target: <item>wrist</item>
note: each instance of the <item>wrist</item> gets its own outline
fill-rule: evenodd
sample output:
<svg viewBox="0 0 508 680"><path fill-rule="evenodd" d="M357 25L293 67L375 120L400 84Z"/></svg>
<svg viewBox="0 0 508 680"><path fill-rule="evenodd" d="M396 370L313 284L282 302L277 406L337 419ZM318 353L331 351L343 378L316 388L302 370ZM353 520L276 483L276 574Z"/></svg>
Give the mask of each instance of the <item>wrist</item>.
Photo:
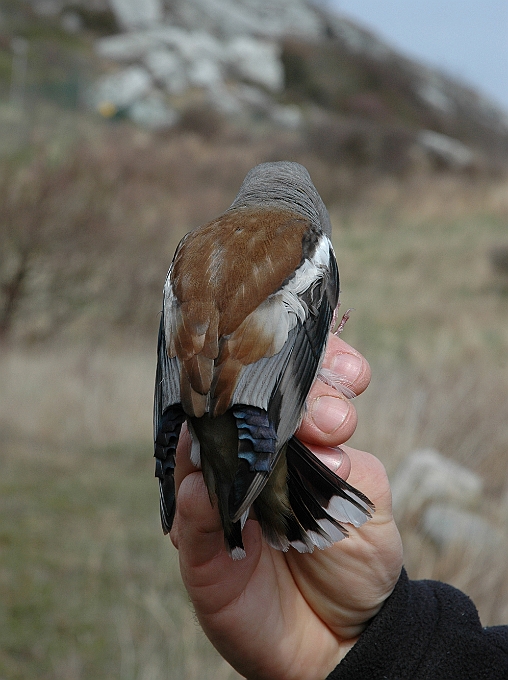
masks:
<svg viewBox="0 0 508 680"><path fill-rule="evenodd" d="M336 652L329 657L326 662L318 654L307 663L300 659L299 662L291 665L284 670L280 667L278 672L272 667L269 669L258 669L252 672L247 672L244 677L248 680L324 680L340 663L357 642L360 636L339 643Z"/></svg>

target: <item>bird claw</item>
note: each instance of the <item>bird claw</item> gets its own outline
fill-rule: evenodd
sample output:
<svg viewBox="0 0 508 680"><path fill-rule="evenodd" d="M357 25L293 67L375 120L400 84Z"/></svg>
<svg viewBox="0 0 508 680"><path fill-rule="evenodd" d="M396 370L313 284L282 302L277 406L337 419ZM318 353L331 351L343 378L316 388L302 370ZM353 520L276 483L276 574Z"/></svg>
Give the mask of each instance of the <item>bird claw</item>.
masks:
<svg viewBox="0 0 508 680"><path fill-rule="evenodd" d="M338 311L340 306L340 302L339 302L333 314L331 328L332 328L332 332L335 336L339 337L343 331L346 323L350 317L350 313L355 310L354 308L350 308L343 314L341 320L337 325Z"/></svg>

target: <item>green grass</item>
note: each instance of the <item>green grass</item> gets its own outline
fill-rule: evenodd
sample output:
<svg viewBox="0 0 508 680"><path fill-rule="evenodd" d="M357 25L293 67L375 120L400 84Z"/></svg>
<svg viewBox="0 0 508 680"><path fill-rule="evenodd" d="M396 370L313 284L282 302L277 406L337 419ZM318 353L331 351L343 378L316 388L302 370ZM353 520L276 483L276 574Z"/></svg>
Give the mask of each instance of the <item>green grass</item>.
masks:
<svg viewBox="0 0 508 680"><path fill-rule="evenodd" d="M149 444L87 448L61 448L30 441L3 441L0 490L2 566L0 572L0 676L6 680L111 678L116 679L152 678L161 679L236 677L210 646L195 621L178 575L177 555L168 538L163 538L158 519L158 497Z"/></svg>

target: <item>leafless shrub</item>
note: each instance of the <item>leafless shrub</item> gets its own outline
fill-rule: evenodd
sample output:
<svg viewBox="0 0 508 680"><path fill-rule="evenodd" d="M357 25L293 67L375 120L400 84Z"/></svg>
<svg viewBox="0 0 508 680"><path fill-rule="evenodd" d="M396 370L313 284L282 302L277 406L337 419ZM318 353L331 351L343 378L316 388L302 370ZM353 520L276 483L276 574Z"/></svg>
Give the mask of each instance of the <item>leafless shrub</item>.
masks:
<svg viewBox="0 0 508 680"><path fill-rule="evenodd" d="M227 186L238 186L245 169L232 157L218 169L214 158L206 158L206 151L196 137L188 137L160 146L158 141L145 136L122 138L123 129L119 128L101 139L102 144L80 144L60 165L54 165L49 154L42 152L26 166L7 164L0 169L0 330L2 337L37 338L51 337L76 325L81 328L92 319L98 333L105 323L108 327L147 323L151 327L157 314L161 287L173 252L180 237L191 227L228 206Z"/></svg>
<svg viewBox="0 0 508 680"><path fill-rule="evenodd" d="M57 163L50 151L44 148L29 164L3 164L0 169L0 333L4 339L39 340L61 334L102 336L113 329L135 329L136 333L153 332L159 308L162 284L176 245L185 232L225 210L235 195L246 172L258 162L288 158L302 161L308 166L325 197L335 200L343 193L344 173L331 173L329 167L310 153L291 135L280 134L253 144L249 138L231 135L214 139L192 132L166 136L152 136L123 123L97 132L78 143Z"/></svg>
<svg viewBox="0 0 508 680"><path fill-rule="evenodd" d="M70 245L75 247L94 240L100 220L100 190L93 175L84 174L75 159L60 167L50 167L48 158L41 156L34 159L29 166L19 168L12 164L3 167L0 177L0 273L1 279L0 334L4 337L11 331L17 315L30 289L39 291L44 286L47 291L57 290L62 281L55 281L55 270L46 269L46 282L40 282L41 262L53 263L58 259L63 270L69 267Z"/></svg>
<svg viewBox="0 0 508 680"><path fill-rule="evenodd" d="M217 111L208 106L199 106L195 105L187 108L183 111L179 124L179 129L185 132L193 132L209 140L219 137L225 126L225 120Z"/></svg>
<svg viewBox="0 0 508 680"><path fill-rule="evenodd" d="M323 120L315 123L309 127L307 138L309 149L318 156L332 163L339 163L357 170L368 171L371 177L387 173L399 175L411 169L413 162L411 152L413 141L413 135L402 127L383 125L364 119L346 119L335 117L327 117Z"/></svg>

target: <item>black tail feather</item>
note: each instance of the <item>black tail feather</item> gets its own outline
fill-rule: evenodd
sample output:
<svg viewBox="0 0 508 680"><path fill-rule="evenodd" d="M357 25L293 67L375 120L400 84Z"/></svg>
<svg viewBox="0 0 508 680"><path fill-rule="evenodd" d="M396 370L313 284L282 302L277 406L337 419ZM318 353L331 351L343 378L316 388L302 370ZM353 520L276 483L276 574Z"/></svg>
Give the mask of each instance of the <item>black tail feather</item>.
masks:
<svg viewBox="0 0 508 680"><path fill-rule="evenodd" d="M242 529L241 520L233 523L230 522L225 525L224 531L226 547L233 560L243 559L246 555L242 539Z"/></svg>
<svg viewBox="0 0 508 680"><path fill-rule="evenodd" d="M325 507L316 499L319 495L318 490L305 483L299 470L291 469L290 476L288 483L288 490L291 507L299 523L305 531L314 531L320 533L321 529L318 520L323 519L329 519L345 536L349 532L337 521L327 513Z"/></svg>
<svg viewBox="0 0 508 680"><path fill-rule="evenodd" d="M369 509L375 511L375 505L361 492L336 475L323 463L301 442L294 435L288 443L286 454L289 466L294 470L298 471L306 482L314 487L319 496L328 503L334 495L338 495L349 501L370 518Z"/></svg>
<svg viewBox="0 0 508 680"><path fill-rule="evenodd" d="M375 506L367 497L336 475L325 465L304 445L295 436L288 441L286 453L288 472L288 495L294 517L290 524L287 538L294 547L303 552L312 551L314 546L324 548L349 535L343 523L349 522L358 527L370 518Z"/></svg>

